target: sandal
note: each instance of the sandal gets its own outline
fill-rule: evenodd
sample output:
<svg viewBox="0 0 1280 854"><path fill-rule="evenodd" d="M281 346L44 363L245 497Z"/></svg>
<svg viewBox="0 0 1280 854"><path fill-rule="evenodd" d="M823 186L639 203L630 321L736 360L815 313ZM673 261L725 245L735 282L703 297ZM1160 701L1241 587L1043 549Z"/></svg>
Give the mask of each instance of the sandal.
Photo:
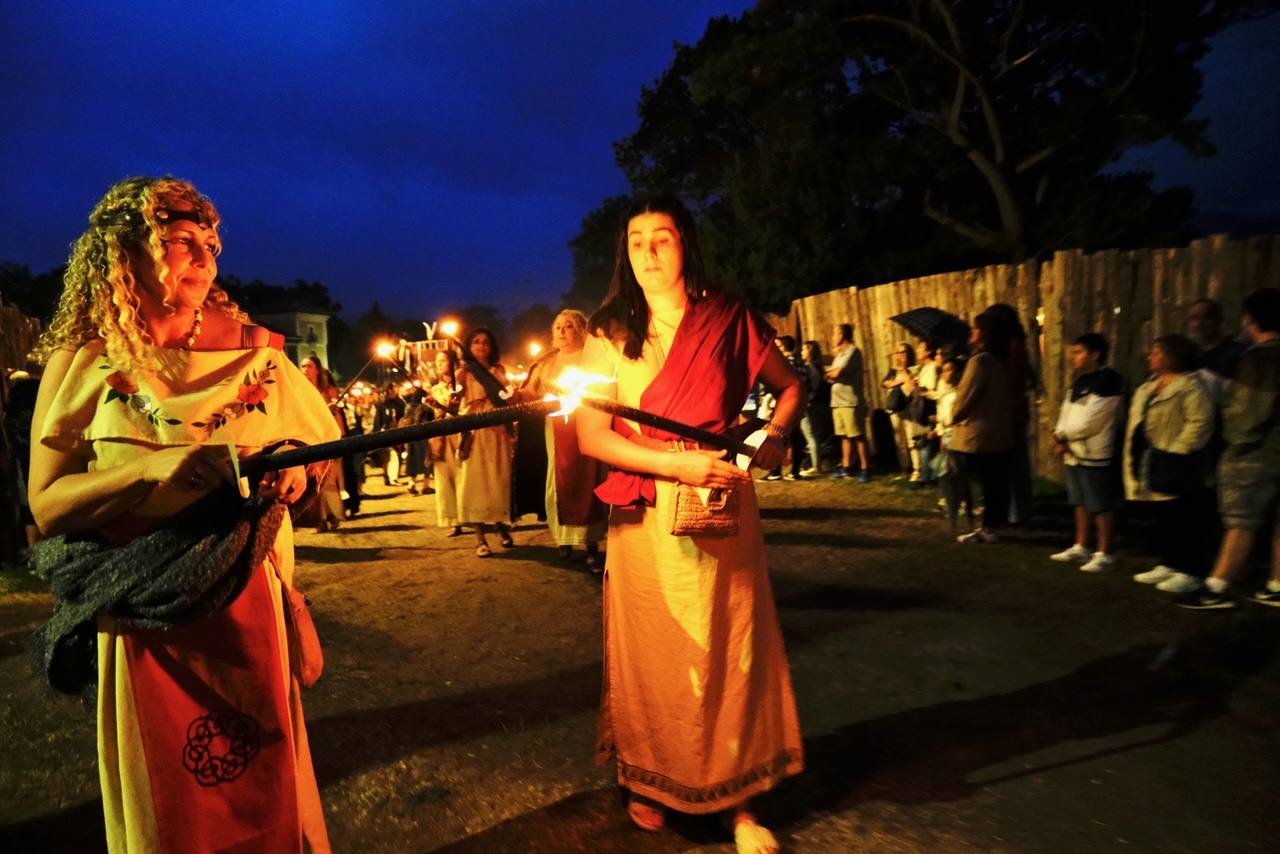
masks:
<svg viewBox="0 0 1280 854"><path fill-rule="evenodd" d="M665 825L665 810L662 806L647 798L632 794L629 799L627 808L629 817L638 828L646 832L659 832Z"/></svg>
<svg viewBox="0 0 1280 854"><path fill-rule="evenodd" d="M477 545L475 552L477 557L482 558L488 557L492 555L492 549L486 544Z"/></svg>
<svg viewBox="0 0 1280 854"><path fill-rule="evenodd" d="M754 815L745 811L731 811L722 815L722 822L733 837L737 854L778 854L780 847L775 836L766 828L759 824Z"/></svg>
<svg viewBox="0 0 1280 854"><path fill-rule="evenodd" d="M503 548L513 548L515 544L512 536L509 530L503 529L498 532L499 542Z"/></svg>
<svg viewBox="0 0 1280 854"><path fill-rule="evenodd" d="M455 526L450 533L446 534L447 537L452 538L462 536L464 532L461 526Z"/></svg>
<svg viewBox="0 0 1280 854"><path fill-rule="evenodd" d="M593 575L602 575L604 572L604 567L602 557L598 552L589 552L586 557L586 565Z"/></svg>

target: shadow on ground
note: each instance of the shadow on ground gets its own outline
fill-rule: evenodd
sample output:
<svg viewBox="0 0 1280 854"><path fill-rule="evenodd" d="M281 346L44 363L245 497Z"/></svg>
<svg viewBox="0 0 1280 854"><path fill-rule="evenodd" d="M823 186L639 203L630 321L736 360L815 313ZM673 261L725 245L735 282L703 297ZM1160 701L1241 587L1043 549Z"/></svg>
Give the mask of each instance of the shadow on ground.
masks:
<svg viewBox="0 0 1280 854"><path fill-rule="evenodd" d="M887 518L905 518L918 519L922 516L919 511L907 509L889 508L809 507L762 507L760 513L762 520L779 520L802 521L806 520L823 521L833 519Z"/></svg>
<svg viewBox="0 0 1280 854"><path fill-rule="evenodd" d="M908 805L964 799L982 787L1179 738L1226 711L1232 690L1274 661L1280 641L1280 620L1251 619L1160 645L1146 645L1096 660L1058 678L1002 694L923 707L850 724L806 741L807 771L757 802L763 819L785 834L801 829L827 811L846 810L860 802L879 800ZM727 838L712 819L686 817L659 834L641 834L630 827L615 791L599 790L580 793L441 849L449 852L552 851L681 851ZM982 770L1073 741L1106 737L1117 743L1093 752L975 781ZM1124 741L1124 732L1163 724L1161 735Z"/></svg>

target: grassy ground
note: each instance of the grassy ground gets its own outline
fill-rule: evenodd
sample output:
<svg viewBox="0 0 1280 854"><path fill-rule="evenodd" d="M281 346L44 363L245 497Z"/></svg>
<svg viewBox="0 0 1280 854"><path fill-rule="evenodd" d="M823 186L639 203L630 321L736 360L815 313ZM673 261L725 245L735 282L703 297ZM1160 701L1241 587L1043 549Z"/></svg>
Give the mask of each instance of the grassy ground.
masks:
<svg viewBox="0 0 1280 854"><path fill-rule="evenodd" d="M1128 577L1149 564L1130 552L1110 576L1090 576L1044 559L1071 539L1062 522L988 546L958 547L929 496L884 481L868 485L825 481L759 483L769 556L806 736L806 772L760 801L762 811L792 851L1265 852L1280 836L1274 798L1280 757L1274 734L1280 715L1280 613L1253 604L1231 613L1185 613ZM334 534L299 534L300 584L312 599L327 654L327 675L306 697L311 741L336 851L730 851L714 821L681 820L659 835L642 835L626 822L608 769L591 764L600 671L599 586L580 564L560 565L545 528L528 523L517 530L518 548L479 561L469 540L450 539L434 527L433 500L391 491L373 481L364 514ZM92 721L75 702L50 696L34 681L22 651L27 635L51 607L47 595L27 590L0 593L0 842L60 851L101 849Z"/></svg>

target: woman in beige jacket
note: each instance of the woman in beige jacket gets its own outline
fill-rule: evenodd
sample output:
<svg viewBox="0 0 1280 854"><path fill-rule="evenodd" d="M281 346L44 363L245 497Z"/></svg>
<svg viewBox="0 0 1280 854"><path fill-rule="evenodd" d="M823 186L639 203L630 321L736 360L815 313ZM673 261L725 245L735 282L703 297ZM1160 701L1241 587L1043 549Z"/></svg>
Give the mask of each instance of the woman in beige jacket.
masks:
<svg viewBox="0 0 1280 854"><path fill-rule="evenodd" d="M1155 518L1154 539L1149 549L1160 557L1160 565L1134 577L1141 583L1157 584L1161 590L1176 592L1196 588L1208 568L1216 545L1216 519L1211 490L1204 484L1179 496L1155 491L1150 484L1151 448L1175 454L1192 455L1204 448L1213 433L1214 413L1212 398L1196 376L1200 353L1193 342L1181 335L1167 335L1154 341L1147 359L1152 376L1136 390L1129 411L1123 454L1123 472L1126 498L1147 503Z"/></svg>
<svg viewBox="0 0 1280 854"><path fill-rule="evenodd" d="M996 542L996 530L1008 522L1010 491L1009 452L1013 444L1009 379L1006 364L1009 341L1002 327L991 315L984 313L975 318L970 342L974 351L956 390L952 413L952 451L965 476L980 483L984 501L982 525L970 533L957 537L959 543L980 544Z"/></svg>

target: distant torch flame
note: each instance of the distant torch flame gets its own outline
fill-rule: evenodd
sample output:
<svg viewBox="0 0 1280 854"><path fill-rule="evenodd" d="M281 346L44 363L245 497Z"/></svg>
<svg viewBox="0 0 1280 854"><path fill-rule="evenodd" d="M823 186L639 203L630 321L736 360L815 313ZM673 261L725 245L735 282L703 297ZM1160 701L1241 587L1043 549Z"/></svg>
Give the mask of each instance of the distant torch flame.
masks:
<svg viewBox="0 0 1280 854"><path fill-rule="evenodd" d="M550 413L548 417L562 416L567 420L570 414L582 404L583 398L593 393L589 390L594 385L611 384L615 382L614 378L607 376L585 372L576 367L569 367L551 384L562 391L559 395L547 395L546 400L558 400L561 407L558 411Z"/></svg>

